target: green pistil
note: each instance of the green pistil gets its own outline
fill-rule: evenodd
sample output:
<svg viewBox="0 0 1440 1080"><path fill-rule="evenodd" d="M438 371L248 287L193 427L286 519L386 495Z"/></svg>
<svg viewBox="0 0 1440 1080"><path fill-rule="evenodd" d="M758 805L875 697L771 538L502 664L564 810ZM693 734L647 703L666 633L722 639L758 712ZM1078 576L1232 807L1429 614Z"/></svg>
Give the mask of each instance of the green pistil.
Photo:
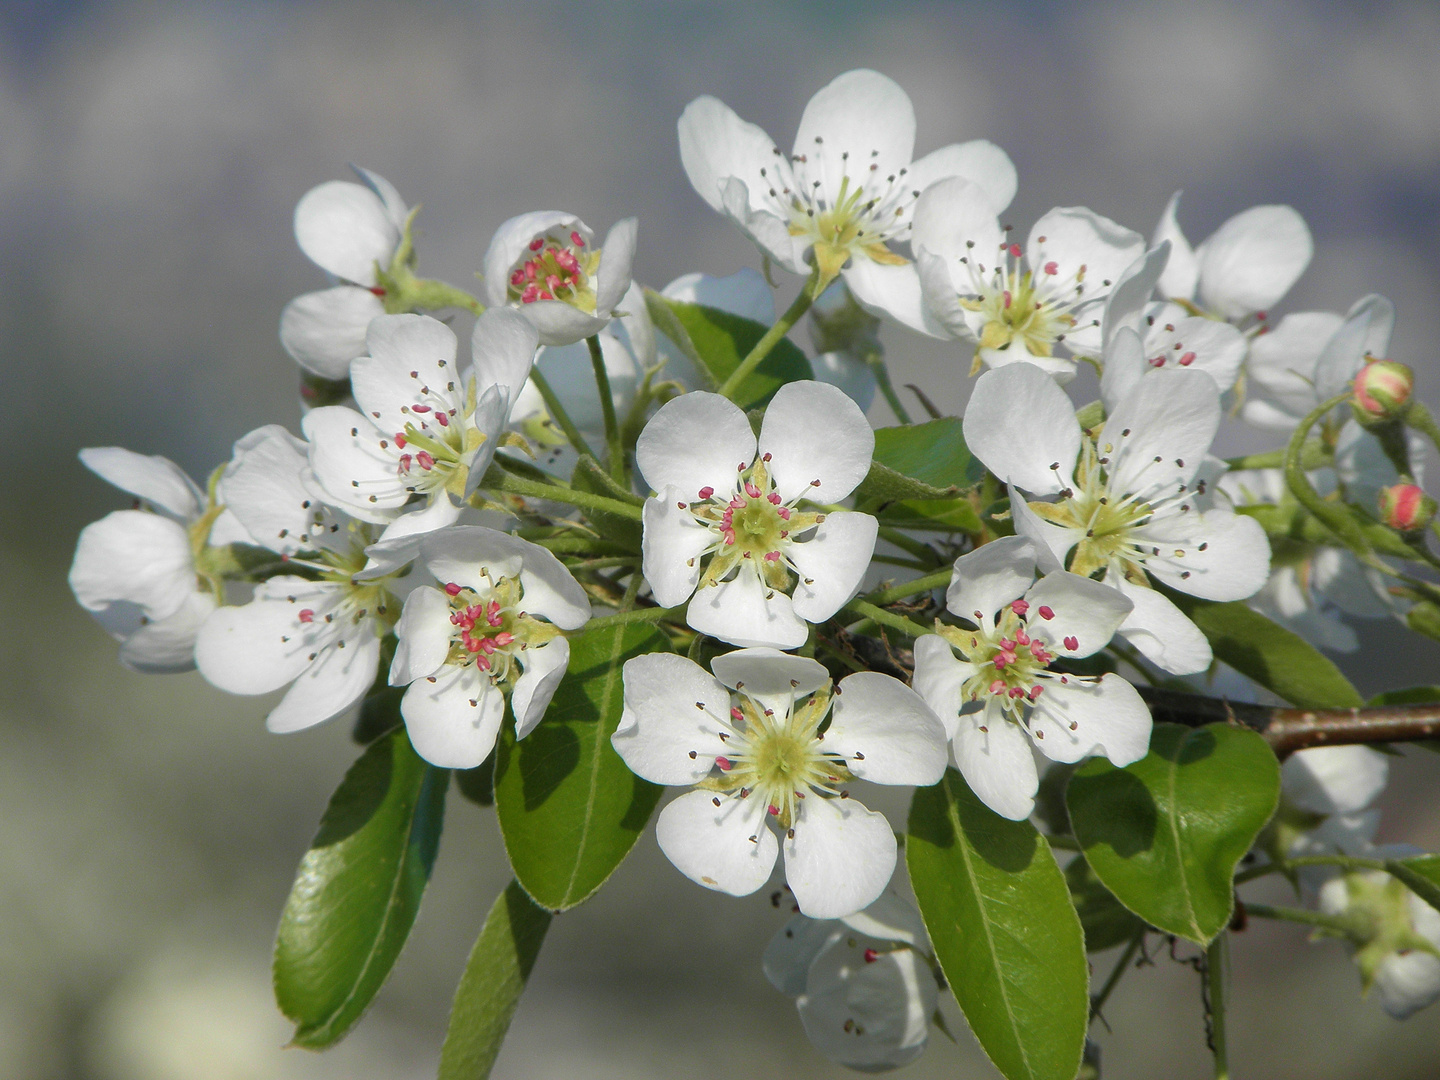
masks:
<svg viewBox="0 0 1440 1080"><path fill-rule="evenodd" d="M1094 442L1086 438L1074 477L1078 489L1056 503L1032 502L1028 505L1042 519L1083 535L1077 543L1068 570L1087 578L1111 567L1131 581L1148 583L1143 567L1134 557L1135 545L1130 536L1133 529L1148 520L1154 511L1148 503L1136 500L1113 499L1108 487L1105 467L1110 457L1101 455ZM1107 442L1103 448L1106 456L1114 452L1113 445Z"/></svg>
<svg viewBox="0 0 1440 1080"><path fill-rule="evenodd" d="M1011 270L1005 277L1005 288L992 292L980 299L960 299L961 306L984 315L985 323L980 340L981 349L1003 349L1018 339L1031 356L1051 357L1056 341L1076 324L1074 316L1059 310L1038 297L1031 271L1020 272Z"/></svg>

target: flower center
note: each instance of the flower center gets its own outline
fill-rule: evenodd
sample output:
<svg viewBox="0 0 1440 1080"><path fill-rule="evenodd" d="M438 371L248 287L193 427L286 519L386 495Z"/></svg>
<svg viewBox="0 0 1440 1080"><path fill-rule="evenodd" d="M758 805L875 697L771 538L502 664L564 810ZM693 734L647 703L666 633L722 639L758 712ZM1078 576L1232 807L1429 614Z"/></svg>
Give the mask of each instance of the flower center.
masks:
<svg viewBox="0 0 1440 1080"><path fill-rule="evenodd" d="M1031 356L1048 357L1078 321L1073 311L1080 305L1086 271L1084 264L1069 278L1062 277L1057 262L1047 261L1037 270L1022 268L1022 250L1018 244L1002 243L1001 262L989 269L970 254L960 260L969 270L974 295L960 297L960 303L966 309L980 314L985 319L979 342L982 349L1004 350L1017 340Z"/></svg>
<svg viewBox="0 0 1440 1080"><path fill-rule="evenodd" d="M973 630L943 625L939 631L961 655L978 670L962 685L962 700L967 701L994 700L1002 706L1011 720L1022 723L1031 704L1038 700L1044 689L1042 680L1057 677L1047 669L1056 656L1047 648L1043 629L1038 639L1032 632L1054 618L1054 611L1045 605L1034 609L1024 600L1016 600L1002 610L998 619L988 628L982 612L973 613L977 627ZM1064 644L1073 651L1080 644L1072 638ZM1069 676L1060 675L1061 681L1068 681Z"/></svg>
<svg viewBox="0 0 1440 1080"><path fill-rule="evenodd" d="M397 456L397 471L412 493L428 494L448 489L463 498L468 471L464 464L487 438L473 423L476 387L473 376L467 388L463 413L446 394L454 394L455 383L447 382L444 395L422 384L415 401L400 408L407 418L403 431L397 432L392 437ZM418 372L411 372L412 379L419 380Z"/></svg>
<svg viewBox="0 0 1440 1080"><path fill-rule="evenodd" d="M503 577L494 582L482 571L482 586L476 590L452 582L444 585L444 591L450 598L451 611L450 622L454 626L447 663L463 666L473 665L479 670L489 674L493 682L503 682L512 676L514 662L519 653L530 647L542 645L559 634L558 629L519 610L523 592L518 580Z"/></svg>
<svg viewBox="0 0 1440 1080"><path fill-rule="evenodd" d="M596 300L593 279L600 261L600 251L589 247L580 232L554 229L533 238L519 261L512 266L507 291L510 301L528 304L543 300L559 300L587 312L595 312Z"/></svg>

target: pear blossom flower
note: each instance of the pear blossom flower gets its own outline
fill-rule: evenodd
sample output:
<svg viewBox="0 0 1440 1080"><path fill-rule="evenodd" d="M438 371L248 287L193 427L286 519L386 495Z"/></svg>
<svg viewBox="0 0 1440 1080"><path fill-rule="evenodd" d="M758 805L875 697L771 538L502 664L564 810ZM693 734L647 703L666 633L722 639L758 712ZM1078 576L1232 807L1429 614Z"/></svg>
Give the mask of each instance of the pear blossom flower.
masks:
<svg viewBox="0 0 1440 1080"><path fill-rule="evenodd" d="M870 515L849 511L813 511L800 508L803 500L832 503L847 497L869 472L875 434L854 402L837 388L819 382L801 381L783 385L767 408L758 441L743 410L720 395L697 391L666 402L642 431L635 450L638 468L655 493L643 506L643 573L658 604L669 608L691 598L686 617L692 629L734 644L796 648L807 639L807 622L822 622L836 613L857 591L874 549L879 523Z"/></svg>
<svg viewBox="0 0 1440 1080"><path fill-rule="evenodd" d="M342 714L362 699L375 681L382 642L399 616L401 590L389 573L365 581L356 576L368 565L367 547L378 538L380 527L325 504L311 477L306 444L278 425L268 425L242 438L218 483L217 495L259 544L280 556L289 568L309 570L308 576L285 572L259 583L249 603L215 609L200 629L195 648L196 665L207 680L226 692L244 695L265 694L289 685L288 691L267 717L267 729L280 734L303 730Z"/></svg>
<svg viewBox="0 0 1440 1080"><path fill-rule="evenodd" d="M944 726L920 697L897 679L871 672L852 673L832 688L828 671L817 661L762 647L726 653L711 662L712 675L685 657L657 652L628 660L624 668L624 708L611 745L631 769L654 784L695 786L661 810L655 830L660 849L683 874L708 888L738 896L749 895L766 883L783 848L787 881L801 912L814 918L840 918L861 910L879 897L894 871L897 845L888 819L851 798L847 784L854 779L901 786L938 783L946 766Z"/></svg>
<svg viewBox="0 0 1440 1080"><path fill-rule="evenodd" d="M1142 236L1084 207L1055 208L1041 217L1032 228L1024 248L1013 241L969 180L952 178L930 186L916 203L913 242L925 302L931 314L945 329L948 336L976 343L973 373L983 364L994 367L1021 362L1033 364L1066 382L1074 375L1078 355L1098 356L1101 349L1101 314L1105 301L1122 274L1145 253ZM1061 347L1071 356L1056 355Z"/></svg>
<svg viewBox="0 0 1440 1080"><path fill-rule="evenodd" d="M1219 395L1213 379L1195 370L1163 369L1150 372L1119 400L1101 429L1083 433L1065 392L1040 370L1023 363L993 370L980 377L966 410L963 428L967 445L992 472L1012 486L1011 503L1017 533L1037 540L1043 569L1064 568L1084 577L1096 576L1124 593L1135 606L1118 631L1150 660L1175 675L1203 671L1213 658L1207 639L1183 613L1150 584L1150 574L1169 587L1211 601L1248 599L1269 577L1269 543L1259 523L1221 506L1203 508L1213 466L1207 455L1220 421ZM1028 503L1021 491L1040 498Z"/></svg>
<svg viewBox="0 0 1440 1080"><path fill-rule="evenodd" d="M504 308L488 311L477 320L472 337L472 366L462 372L456 364L457 339L447 325L427 316L406 314L377 316L367 331L368 355L357 358L350 367L352 388L361 412L342 406L327 406L309 411L303 422L314 477L328 502L361 520L386 525L381 540L426 532L455 522L492 461L514 392L524 384L533 362L537 333L526 319Z"/></svg>
<svg viewBox="0 0 1440 1080"><path fill-rule="evenodd" d="M608 324L617 306L631 284L631 267L636 241L637 219L626 218L612 226L601 249L595 246L593 232L576 216L563 212L543 211L524 214L504 222L495 234L483 259L485 298L488 307L516 307L536 327L541 345L554 346L572 344L597 333Z"/></svg>
<svg viewBox="0 0 1440 1080"><path fill-rule="evenodd" d="M1148 709L1133 687L1117 674L1089 678L1051 669L1056 659L1088 657L1106 646L1134 606L1123 593L1105 584L1057 569L1034 581L1041 554L1034 540L1018 535L991 542L958 559L946 597L947 610L970 623L970 628L940 625L937 632L916 640L914 687L946 723L958 767L975 795L998 814L1019 821L1032 812L1039 779L1031 746L1053 761L1070 763L1098 753L1122 767L1147 753L1152 724Z"/></svg>
<svg viewBox="0 0 1440 1080"><path fill-rule="evenodd" d="M307 257L342 283L325 290L303 294L290 302L281 314L280 340L287 353L306 370L328 379L341 380L347 378L351 360L366 353L366 330L371 320L385 311L375 269L388 270L404 234L409 211L393 185L376 173L355 167L364 184L332 180L308 191L297 204L294 220L295 239Z"/></svg>
<svg viewBox="0 0 1440 1080"><path fill-rule="evenodd" d="M552 553L528 541L481 526L453 526L425 536L419 546L420 560L440 586L420 585L409 594L396 630L398 642L389 677L392 686L407 685L400 711L416 753L438 767L466 769L478 766L492 753L509 696L517 737L523 738L539 723L566 671L570 645L560 631L578 629L590 619L590 606L583 589Z"/></svg>
<svg viewBox="0 0 1440 1080"><path fill-rule="evenodd" d="M862 68L839 76L812 97L801 118L792 153L787 158L769 136L714 97L702 96L688 104L678 123L681 160L694 189L712 208L732 218L769 259L793 272L807 275L811 259L818 268L822 287L841 275L862 306L937 337L942 333L922 304L915 266L888 245L909 241L914 202L928 186L946 177L961 176L975 183L975 196L990 214L1000 214L1015 196L1015 169L1004 151L984 139L952 144L913 161L916 120L909 96L887 76Z"/></svg>
<svg viewBox="0 0 1440 1080"><path fill-rule="evenodd" d="M1177 213L1180 196L1178 191L1168 203L1153 236L1153 243L1170 242L1171 254L1158 286L1163 297L1218 319L1237 322L1254 316L1261 320L1288 292L1307 267L1313 254L1313 241L1304 220L1292 207L1280 205L1256 206L1233 216L1197 247L1192 248L1178 224Z"/></svg>
<svg viewBox="0 0 1440 1080"><path fill-rule="evenodd" d="M242 527L217 507L208 507L205 495L178 466L164 457L143 455L118 447L82 449L80 461L104 480L136 497L135 509L116 511L82 529L68 579L76 598L121 645L119 658L128 668L147 673L179 672L193 668L195 639L200 626L216 606L216 585L197 565L197 557L208 546L248 540Z"/></svg>
<svg viewBox="0 0 1440 1080"><path fill-rule="evenodd" d="M763 954L763 969L772 986L794 998L807 1036L823 1055L848 1067L869 1072L899 1068L923 1053L938 1000L938 987L925 928L915 907L888 891L863 910L842 919L817 920L797 913L778 931Z"/></svg>

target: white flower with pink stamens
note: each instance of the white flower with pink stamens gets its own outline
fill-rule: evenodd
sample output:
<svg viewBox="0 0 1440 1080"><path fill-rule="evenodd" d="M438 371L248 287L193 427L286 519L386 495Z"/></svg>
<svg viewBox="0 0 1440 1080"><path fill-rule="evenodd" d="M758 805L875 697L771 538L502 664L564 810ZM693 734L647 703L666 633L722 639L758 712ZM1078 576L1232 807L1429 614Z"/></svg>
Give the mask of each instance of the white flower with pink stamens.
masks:
<svg viewBox="0 0 1440 1080"><path fill-rule="evenodd" d="M565 673L570 646L560 631L577 629L589 621L590 607L583 589L551 552L521 539L479 526L455 526L427 535L420 544L420 559L441 586L421 586L411 591L396 629L398 643L389 678L392 685L409 685L400 706L411 742L422 757L441 768L474 768L486 759L493 748L509 696L518 738L526 736L539 722Z"/></svg>
<svg viewBox="0 0 1440 1080"><path fill-rule="evenodd" d="M801 118L791 155L784 155L769 136L714 97L704 96L689 103L678 123L681 160L695 191L714 209L732 218L770 259L795 273L808 274L810 259L819 267L822 286L841 274L862 306L936 337L942 333L923 306L914 265L888 247L909 239L915 201L929 185L945 177L964 176L976 185L977 196L991 215L1001 213L1016 193L1016 171L1005 152L985 139L953 144L913 161L916 124L913 105L902 87L878 72L860 69L840 75L811 98Z"/></svg>
<svg viewBox="0 0 1440 1080"><path fill-rule="evenodd" d="M308 258L342 282L331 288L298 296L286 306L280 320L280 341L287 352L303 368L327 379L346 379L351 361L365 352L367 327L373 318L384 313L383 290L377 286L376 267L387 271L403 236L409 211L393 185L377 174L355 167L365 185L332 180L306 192L295 209L294 230L298 245Z"/></svg>
<svg viewBox="0 0 1440 1080"><path fill-rule="evenodd" d="M1043 569L1064 567L1083 577L1096 577L1125 594L1135 605L1119 632L1155 664L1177 675L1205 670L1213 657L1207 640L1190 619L1150 583L1150 574L1170 588L1212 601L1242 600L1256 593L1268 578L1270 551L1264 531L1255 520L1221 507L1206 508L1204 499L1216 464L1208 455L1221 418L1218 389L1210 377L1196 370L1158 369L1144 376L1116 403L1103 426L1083 432L1067 395L1053 380L1031 365L1012 365L982 374L968 404L963 424L966 443L994 474L1009 484L1016 531L1037 541Z"/></svg>
<svg viewBox="0 0 1440 1080"><path fill-rule="evenodd" d="M662 809L655 829L660 848L682 873L706 887L742 897L759 889L769 878L782 847L787 881L801 911L814 918L841 918L864 908L882 893L894 869L897 847L888 819L851 798L846 785L853 779L896 785L932 785L942 777L946 763L944 726L922 699L898 680L869 671L849 675L832 690L829 674L819 662L763 647L726 653L712 661L713 676L685 657L659 653L633 658L624 667L624 710L611 744L634 772L655 784L696 786Z"/></svg>
<svg viewBox="0 0 1440 1080"><path fill-rule="evenodd" d="M697 391L669 401L653 417L637 441L636 458L641 473L656 493L643 507L643 571L657 603L670 608L694 595L687 610L687 624L703 633L741 646L766 645L789 649L805 643L808 622L821 622L833 616L856 592L873 553L879 522L860 512L804 509L801 503L832 504L849 495L869 471L874 445L874 433L853 400L831 385L801 380L781 387L767 408L758 441L743 410L720 395Z"/></svg>
<svg viewBox="0 0 1440 1080"><path fill-rule="evenodd" d="M1145 251L1143 237L1085 208L1056 208L1035 223L1024 248L1012 241L973 183L955 177L933 185L917 200L912 238L925 304L949 336L976 343L975 371L981 363L994 367L1021 362L1032 364L1065 381L1074 376L1076 355L1098 356L1102 347L1100 313L1112 287Z"/></svg>
<svg viewBox="0 0 1440 1080"><path fill-rule="evenodd" d="M509 306L518 308L537 328L540 344L551 346L569 345L596 334L609 323L614 310L630 286L637 227L636 218L623 219L612 227L601 248L595 246L593 232L577 217L563 212L541 211L518 216L500 225L483 259L486 302L491 308Z"/></svg>
<svg viewBox="0 0 1440 1080"><path fill-rule="evenodd" d="M947 724L956 763L975 795L1002 816L1018 820L1031 814L1039 781L1031 744L1051 760L1069 763L1099 753L1121 767L1146 755L1152 723L1148 709L1133 687L1118 675L1080 676L1052 668L1057 659L1086 658L1107 645L1133 606L1125 595L1107 585L1057 569L1035 582L1039 552L1033 540L1007 536L957 559L946 599L947 610L970 623L972 628L945 625L916 641L914 687Z"/></svg>
<svg viewBox="0 0 1440 1080"><path fill-rule="evenodd" d="M476 323L472 337L472 366L463 371L456 366L456 337L446 325L425 315L381 315L372 321L366 336L369 352L351 365L352 390L362 412L339 406L317 408L306 415L303 425L315 478L328 500L359 519L387 525L382 540L429 531L453 523L489 468L514 395L528 378L536 347L536 331L525 318L503 308L486 312Z"/></svg>

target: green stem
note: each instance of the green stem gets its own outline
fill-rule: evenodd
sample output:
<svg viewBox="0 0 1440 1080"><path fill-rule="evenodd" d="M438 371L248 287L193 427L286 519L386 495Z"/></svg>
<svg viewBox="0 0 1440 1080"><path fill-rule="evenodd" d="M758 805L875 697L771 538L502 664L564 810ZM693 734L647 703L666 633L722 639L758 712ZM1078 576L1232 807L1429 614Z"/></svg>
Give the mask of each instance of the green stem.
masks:
<svg viewBox="0 0 1440 1080"><path fill-rule="evenodd" d="M594 334L586 339L604 420L610 474L618 483L627 484L624 452L610 384L599 337Z"/></svg>
<svg viewBox="0 0 1440 1080"><path fill-rule="evenodd" d="M567 568L573 572L578 571L595 570L622 567L638 567L641 559L632 555L626 556L604 556L585 559L567 564Z"/></svg>
<svg viewBox="0 0 1440 1080"><path fill-rule="evenodd" d="M1423 434L1440 450L1440 427L1427 407L1421 402L1414 402L1405 415L1405 423Z"/></svg>
<svg viewBox="0 0 1440 1080"><path fill-rule="evenodd" d="M932 591L937 588L949 586L953 572L949 566L919 578L872 593L863 598L869 604L883 605Z"/></svg>
<svg viewBox="0 0 1440 1080"><path fill-rule="evenodd" d="M936 552L926 544L911 537L898 529L881 526L878 532L879 538L883 539L906 551L920 560L926 563L926 569L934 568L939 561Z"/></svg>
<svg viewBox="0 0 1440 1080"><path fill-rule="evenodd" d="M1092 997L1090 1016L1091 1021L1098 1016L1133 959L1143 942L1145 930L1142 930L1132 939L1119 959L1098 994Z"/></svg>
<svg viewBox="0 0 1440 1080"><path fill-rule="evenodd" d="M881 392L897 418L903 425L914 423L898 397L889 376L888 370L882 350L876 349L867 353L864 357L864 361L871 371Z"/></svg>
<svg viewBox="0 0 1440 1080"><path fill-rule="evenodd" d="M585 625L584 630L647 622L658 622L681 616L685 608L683 604L670 608L646 607L629 610L610 615L593 618Z"/></svg>
<svg viewBox="0 0 1440 1080"><path fill-rule="evenodd" d="M1286 460L1286 452L1282 450L1239 456L1225 460L1229 470L1267 469L1284 467ZM1321 439L1310 439L1305 442L1301 455L1301 466L1306 469L1317 468L1331 464L1334 457Z"/></svg>
<svg viewBox="0 0 1440 1080"><path fill-rule="evenodd" d="M587 509L606 512L635 521L642 520L642 508L621 501L571 488L538 482L520 477L493 466L482 482L482 486L491 490L550 500Z"/></svg>
<svg viewBox="0 0 1440 1080"><path fill-rule="evenodd" d="M1211 1039L1214 1058L1214 1080L1229 1080L1227 1045L1226 1017L1229 968L1229 942L1228 933L1222 931L1208 947L1205 976L1212 1022Z"/></svg>
<svg viewBox="0 0 1440 1080"><path fill-rule="evenodd" d="M593 458L597 457L589 447L584 438L563 407L537 364L531 368L530 378L541 395L551 417L560 428L573 448L580 454L587 454Z"/></svg>
<svg viewBox="0 0 1440 1080"><path fill-rule="evenodd" d="M1282 907L1245 902L1245 911L1248 916L1294 922L1330 932L1340 936L1349 936L1355 929L1351 922L1342 916L1331 916L1321 912L1298 908Z"/></svg>
<svg viewBox="0 0 1440 1080"><path fill-rule="evenodd" d="M1352 393L1348 390L1316 406L1298 425L1290 439L1285 452L1285 476L1288 488L1299 502L1319 521L1332 531L1341 542L1355 554L1363 558L1369 554L1369 545L1360 528L1347 508L1322 498L1310 484L1302 459L1304 449L1310 430L1333 409L1349 400Z"/></svg>
<svg viewBox="0 0 1440 1080"><path fill-rule="evenodd" d="M769 354L810 307L814 299L812 293L818 281L819 270L817 266L812 272L805 286L795 300L776 322L761 338L719 388L719 393L732 399L737 388Z"/></svg>
<svg viewBox="0 0 1440 1080"><path fill-rule="evenodd" d="M856 599L847 604L844 610L900 632L910 637L918 637L933 631L917 623L860 599Z"/></svg>

